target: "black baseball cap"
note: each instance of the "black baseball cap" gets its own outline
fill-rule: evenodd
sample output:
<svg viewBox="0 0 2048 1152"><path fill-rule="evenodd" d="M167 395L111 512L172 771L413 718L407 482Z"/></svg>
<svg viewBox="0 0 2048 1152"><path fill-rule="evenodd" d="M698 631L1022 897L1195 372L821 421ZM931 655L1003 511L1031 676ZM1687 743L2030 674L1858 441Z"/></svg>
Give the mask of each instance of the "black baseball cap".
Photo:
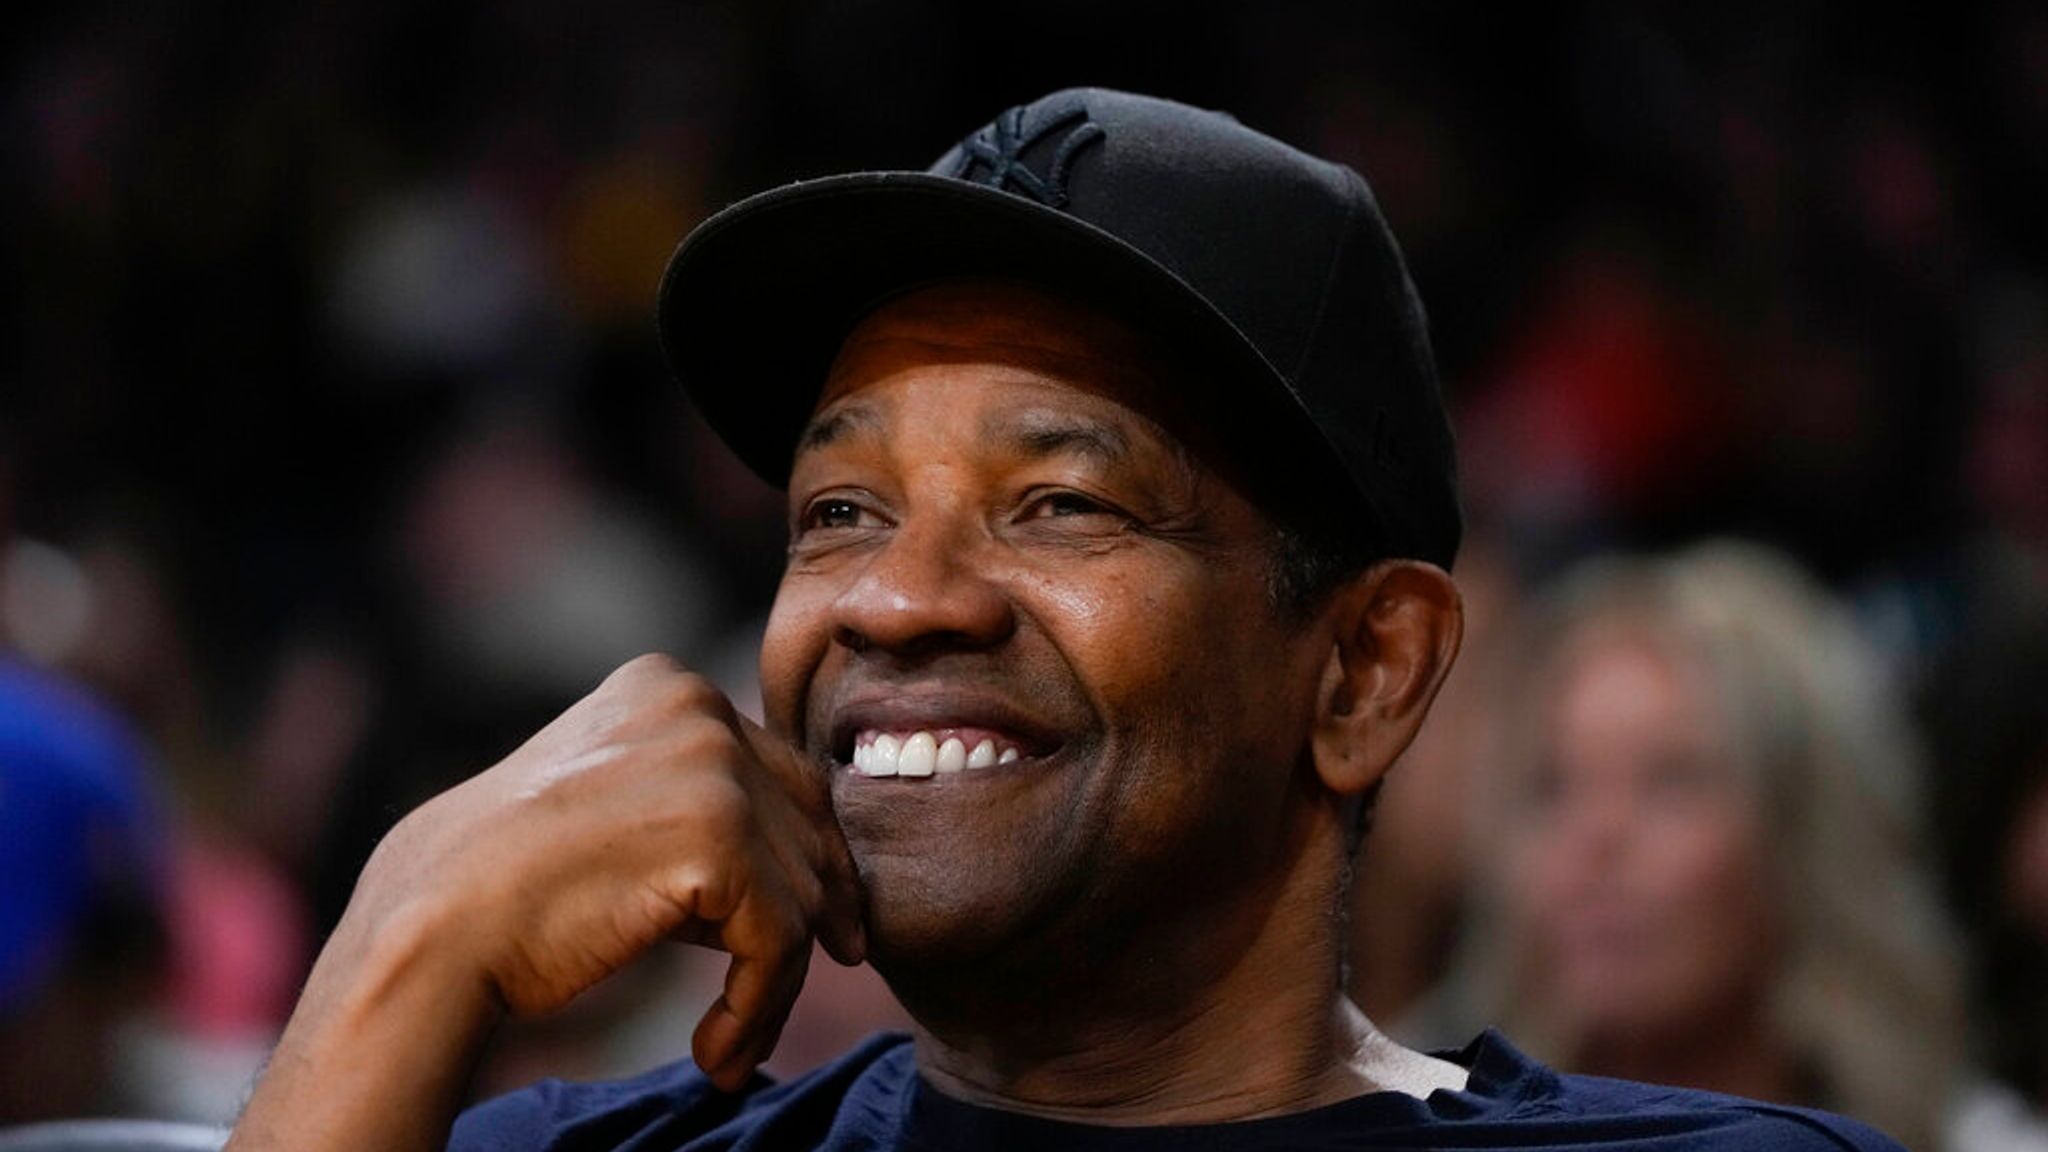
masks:
<svg viewBox="0 0 2048 1152"><path fill-rule="evenodd" d="M1097 303L1204 367L1208 407L1268 441L1258 465L1330 482L1339 501L1351 494L1377 552L1452 566L1461 534L1452 435L1440 396L1423 307L1392 235L1366 182L1350 168L1313 157L1218 112L1105 89L1071 89L1010 110L957 144L927 170L862 172L794 183L734 203L697 226L675 251L661 283L657 317L668 362L714 429L751 469L778 488L786 484L793 453L842 340L863 316L891 297L923 284L967 276L1015 279Z"/></svg>

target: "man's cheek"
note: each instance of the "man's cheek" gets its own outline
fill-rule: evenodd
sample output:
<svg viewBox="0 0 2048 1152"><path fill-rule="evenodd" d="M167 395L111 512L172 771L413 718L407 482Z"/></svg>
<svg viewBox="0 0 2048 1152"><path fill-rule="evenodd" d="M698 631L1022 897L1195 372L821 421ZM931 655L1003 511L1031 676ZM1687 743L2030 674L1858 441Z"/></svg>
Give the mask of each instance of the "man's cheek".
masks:
<svg viewBox="0 0 2048 1152"><path fill-rule="evenodd" d="M766 723L770 729L792 739L802 731L804 696L812 688L829 637L820 614L805 611L810 606L785 594L779 595L766 626L761 644L759 676Z"/></svg>

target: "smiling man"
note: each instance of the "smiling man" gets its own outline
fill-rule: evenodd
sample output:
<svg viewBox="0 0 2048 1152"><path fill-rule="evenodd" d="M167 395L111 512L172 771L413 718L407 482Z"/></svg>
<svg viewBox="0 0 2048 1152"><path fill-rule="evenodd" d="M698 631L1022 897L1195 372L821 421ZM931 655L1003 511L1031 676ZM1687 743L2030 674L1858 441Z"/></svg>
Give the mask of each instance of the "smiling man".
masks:
<svg viewBox="0 0 2048 1152"><path fill-rule="evenodd" d="M1418 299L1376 205L1360 178L1207 111L1091 89L1059 93L1001 116L922 173L866 173L794 185L734 205L694 231L672 261L659 304L664 342L679 376L742 459L789 491L790 555L761 653L766 729L747 723L708 683L658 656L631 662L504 761L411 813L375 853L230 1144L238 1149L891 1147L1886 1148L1883 1138L1839 1118L1718 1097L1553 1075L1490 1033L1459 1052L1425 1056L1387 1041L1342 997L1344 887L1372 791L1416 731L1456 653L1462 617L1449 570L1459 536L1451 448ZM730 974L684 1061L621 1084L543 1084L456 1116L468 1072L500 1017L556 1009L648 949L679 938L728 951ZM916 1020L912 1037L880 1036L816 1072L780 1085L756 1075L803 980L814 939L842 963L872 962Z"/></svg>

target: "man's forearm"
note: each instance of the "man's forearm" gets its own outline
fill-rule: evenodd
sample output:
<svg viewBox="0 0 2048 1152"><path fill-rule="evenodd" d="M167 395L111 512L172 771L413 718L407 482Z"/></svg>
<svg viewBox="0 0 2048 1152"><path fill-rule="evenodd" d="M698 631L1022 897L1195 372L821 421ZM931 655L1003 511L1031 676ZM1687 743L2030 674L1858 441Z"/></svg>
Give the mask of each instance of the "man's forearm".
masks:
<svg viewBox="0 0 2048 1152"><path fill-rule="evenodd" d="M448 966L424 916L398 916L372 927L344 921L324 951L276 1050L228 1144L230 1152L359 1152L366 1149L406 1152L442 1149L480 1052L501 1012L487 989L470 976Z"/></svg>
<svg viewBox="0 0 2048 1152"><path fill-rule="evenodd" d="M545 1016L663 941L688 938L732 953L728 988L696 1032L692 1051L713 1082L736 1087L767 1056L802 982L814 937L844 963L859 962L863 950L858 879L820 778L788 743L745 722L713 685L661 656L631 661L503 761L436 797L400 821L374 852L229 1145L236 1152L441 1149L482 1048L501 1015Z"/></svg>

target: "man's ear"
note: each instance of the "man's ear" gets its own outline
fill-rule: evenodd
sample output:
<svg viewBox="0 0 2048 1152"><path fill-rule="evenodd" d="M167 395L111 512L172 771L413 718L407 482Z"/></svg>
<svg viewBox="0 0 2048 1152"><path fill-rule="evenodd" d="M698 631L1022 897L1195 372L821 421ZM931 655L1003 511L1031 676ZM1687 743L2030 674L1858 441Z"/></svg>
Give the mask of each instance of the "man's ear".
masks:
<svg viewBox="0 0 2048 1152"><path fill-rule="evenodd" d="M1463 632L1462 600L1454 583L1441 568L1416 560L1387 560L1374 565L1337 590L1328 609L1335 628L1332 649L1320 687L1312 746L1316 770L1326 786L1342 795L1359 795L1378 781L1413 738L1457 655Z"/></svg>

